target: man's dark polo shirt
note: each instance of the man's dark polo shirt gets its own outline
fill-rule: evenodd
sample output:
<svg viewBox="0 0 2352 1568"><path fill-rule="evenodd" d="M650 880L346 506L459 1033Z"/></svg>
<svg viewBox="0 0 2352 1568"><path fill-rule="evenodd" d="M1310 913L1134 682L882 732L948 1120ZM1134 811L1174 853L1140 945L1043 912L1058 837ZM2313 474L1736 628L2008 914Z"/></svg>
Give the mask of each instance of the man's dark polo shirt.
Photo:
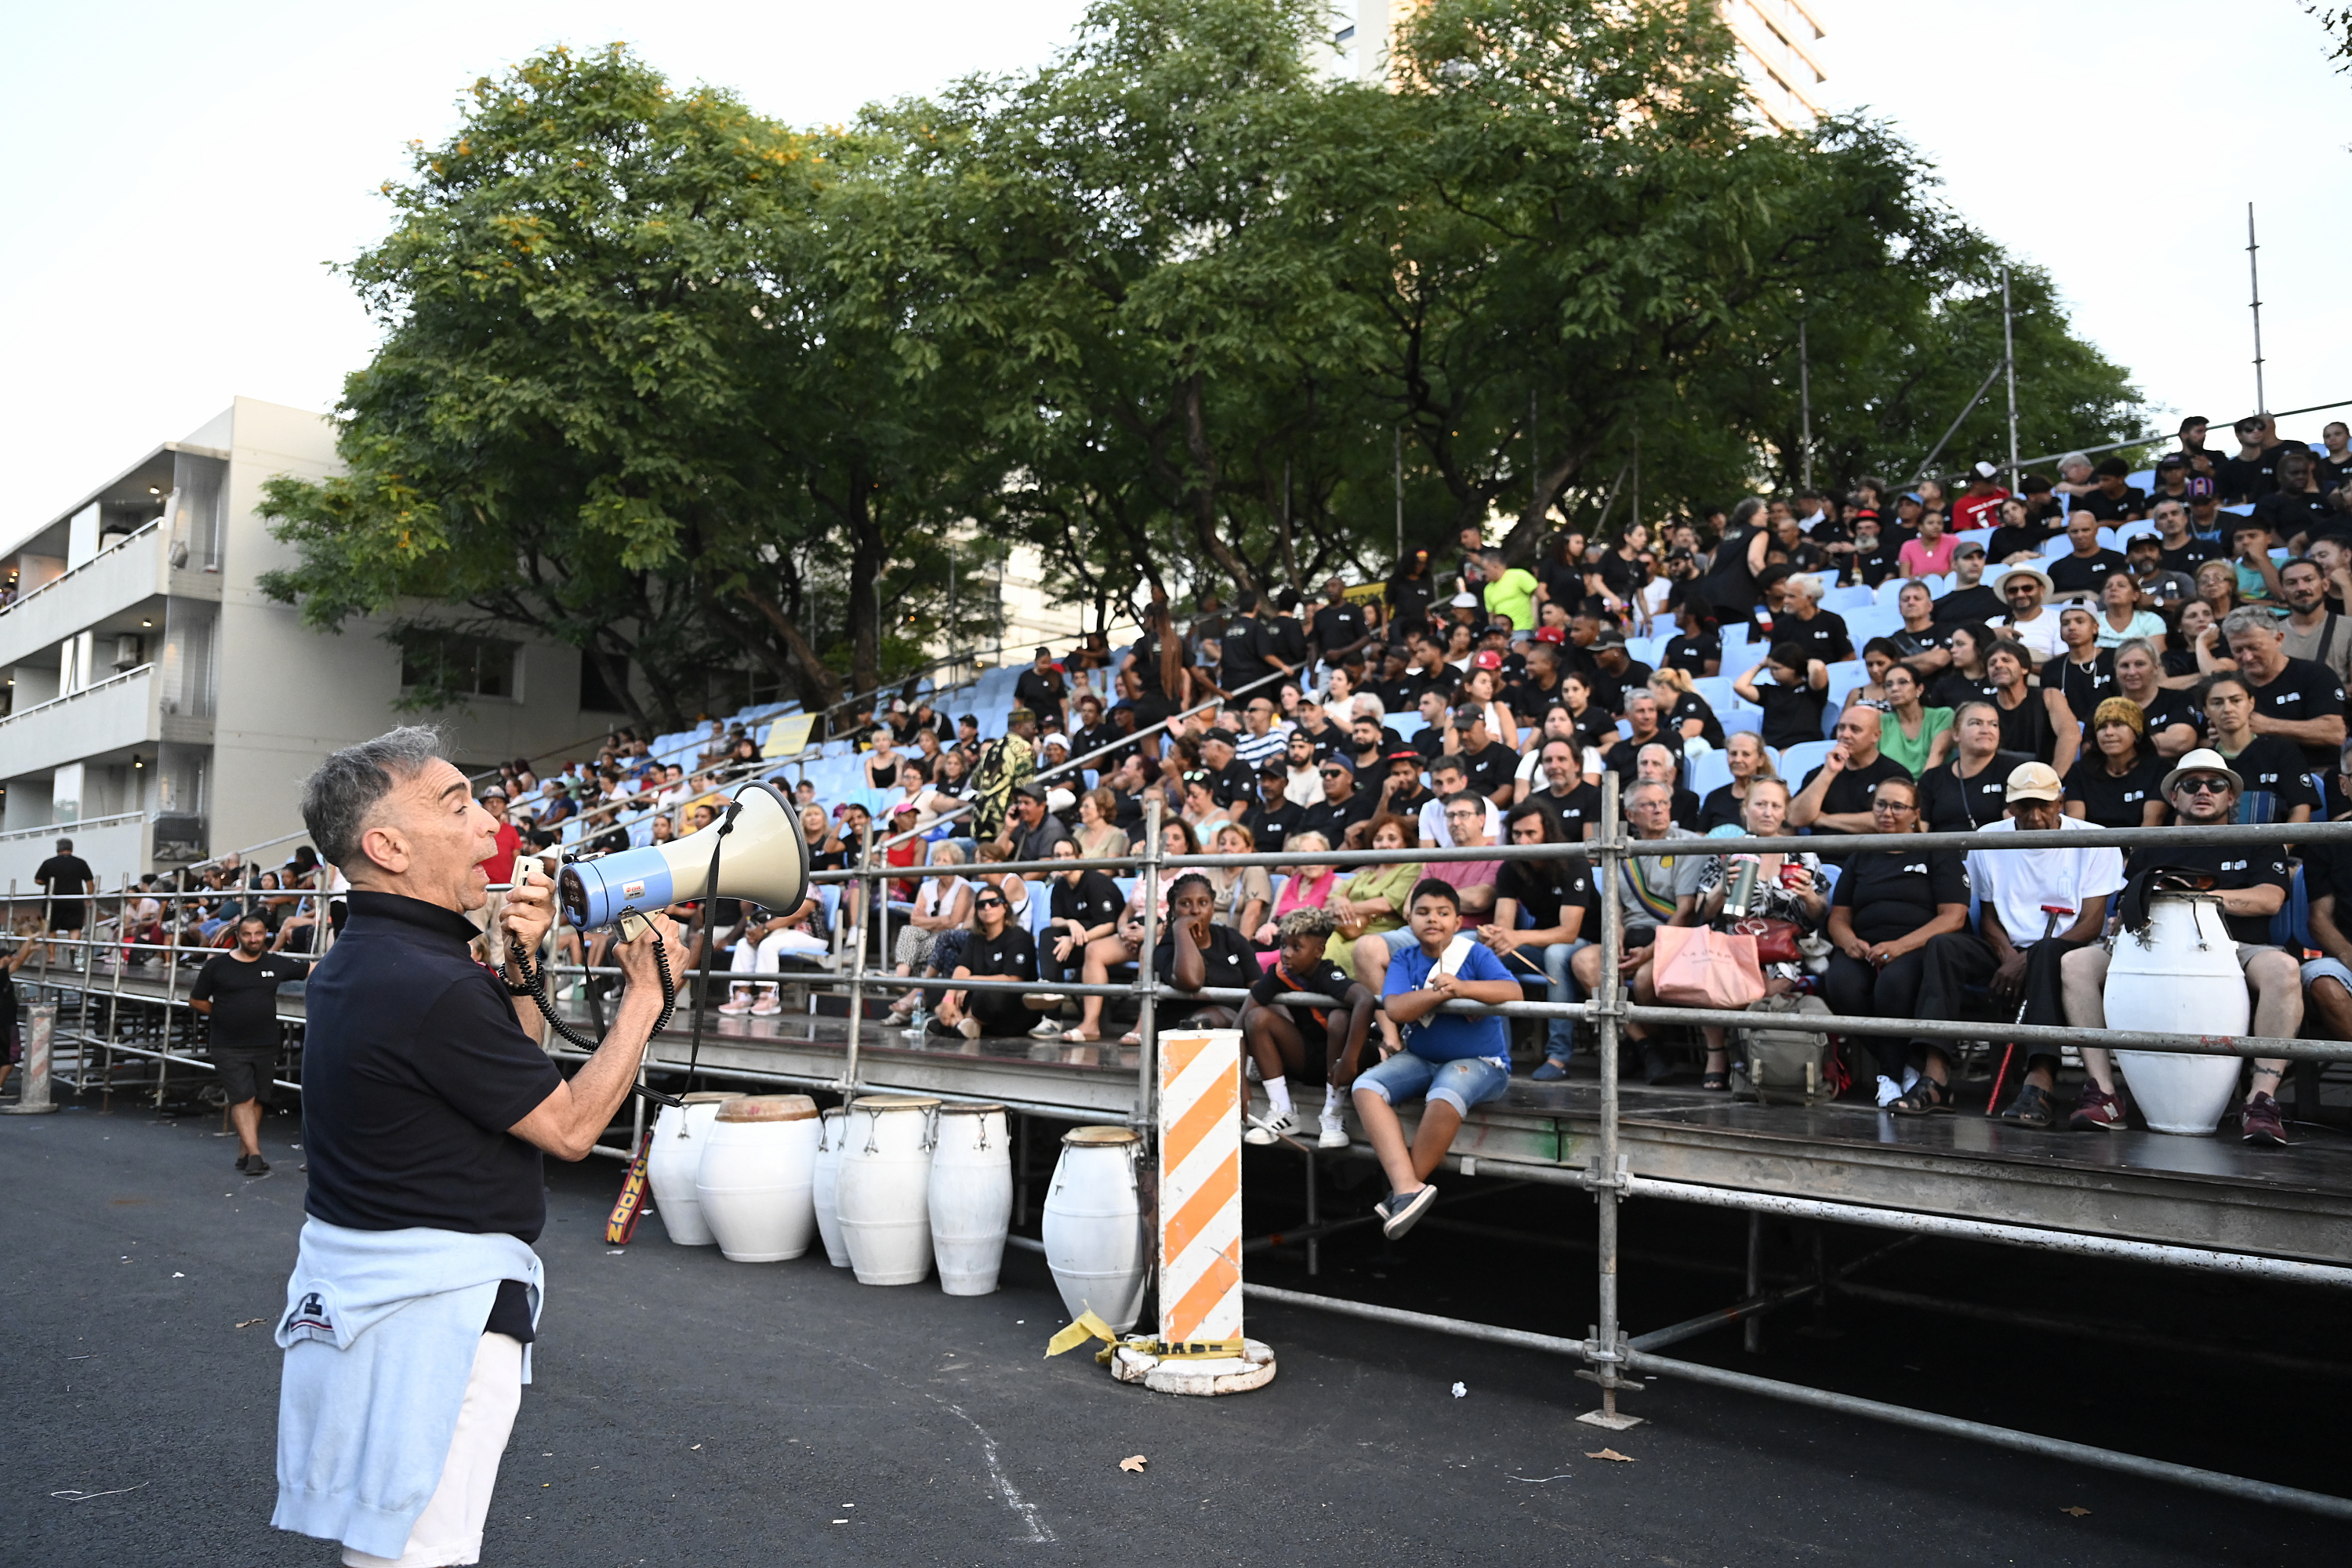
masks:
<svg viewBox="0 0 2352 1568"><path fill-rule="evenodd" d="M548 1098L562 1079L552 1061L520 1026L502 981L470 956L473 924L455 911L397 895L352 891L345 932L312 971L305 996L307 1020L302 1070L304 1151L309 1169L308 1214L331 1224L367 1231L420 1226L478 1234L505 1232L532 1242L546 1223L541 1153L507 1131Z"/></svg>

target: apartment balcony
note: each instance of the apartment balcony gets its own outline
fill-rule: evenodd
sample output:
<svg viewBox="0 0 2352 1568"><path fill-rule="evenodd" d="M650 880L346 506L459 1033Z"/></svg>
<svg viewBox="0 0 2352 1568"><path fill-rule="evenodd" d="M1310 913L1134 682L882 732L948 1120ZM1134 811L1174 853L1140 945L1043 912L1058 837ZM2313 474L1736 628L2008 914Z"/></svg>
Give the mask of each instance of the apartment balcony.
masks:
<svg viewBox="0 0 2352 1568"><path fill-rule="evenodd" d="M0 769L11 777L45 773L65 763L111 756L142 747L152 750L165 736L166 717L161 710L155 665L149 664L0 719ZM179 733L193 721L173 718L172 739L209 738L210 722L202 720L203 737Z"/></svg>
<svg viewBox="0 0 2352 1568"><path fill-rule="evenodd" d="M0 668L29 661L68 637L102 624L169 590L172 577L168 534L159 519L0 611Z"/></svg>
<svg viewBox="0 0 2352 1568"><path fill-rule="evenodd" d="M40 864L51 855L57 838L71 837L77 853L99 874L100 888L110 894L121 888L125 878L139 875L149 864L149 823L145 814L134 812L0 833L0 883L16 900L40 896L33 879ZM102 908L110 915L113 908L110 902Z"/></svg>

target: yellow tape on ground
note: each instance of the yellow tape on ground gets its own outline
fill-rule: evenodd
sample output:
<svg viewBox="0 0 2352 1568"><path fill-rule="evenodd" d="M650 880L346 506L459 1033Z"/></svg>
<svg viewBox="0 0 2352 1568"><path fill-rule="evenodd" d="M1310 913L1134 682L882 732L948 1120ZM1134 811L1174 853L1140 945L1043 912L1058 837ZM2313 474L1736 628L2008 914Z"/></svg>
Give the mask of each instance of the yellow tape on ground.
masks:
<svg viewBox="0 0 2352 1568"><path fill-rule="evenodd" d="M1122 1345L1162 1360L1240 1358L1245 1354L1245 1341L1239 1338L1219 1341L1199 1341L1171 1343L1145 1337L1132 1337L1123 1340L1090 1309L1049 1339L1046 1354L1049 1358L1076 1349L1093 1339L1106 1342L1096 1356L1097 1363L1108 1364L1115 1349Z"/></svg>
<svg viewBox="0 0 2352 1568"><path fill-rule="evenodd" d="M1114 1346L1118 1342L1117 1333L1096 1314L1089 1310L1081 1312L1078 1317L1049 1340L1046 1355L1052 1357L1076 1348L1092 1339L1100 1339Z"/></svg>

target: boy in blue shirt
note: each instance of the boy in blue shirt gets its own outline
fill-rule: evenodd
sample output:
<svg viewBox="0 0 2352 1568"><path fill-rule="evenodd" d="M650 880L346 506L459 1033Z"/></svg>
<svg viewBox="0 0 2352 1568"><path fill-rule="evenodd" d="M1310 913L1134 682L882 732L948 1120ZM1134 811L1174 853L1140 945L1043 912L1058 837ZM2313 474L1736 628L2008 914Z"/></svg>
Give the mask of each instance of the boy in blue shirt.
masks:
<svg viewBox="0 0 2352 1568"><path fill-rule="evenodd" d="M1391 1240L1408 1231L1435 1201L1437 1189L1424 1180L1441 1163L1469 1108L1504 1094L1510 1077L1508 1027L1501 1016L1475 1016L1437 1011L1448 1000L1498 1004L1523 999L1519 985L1492 952L1460 933L1463 919L1454 886L1431 877L1413 887L1406 915L1415 942L1391 959L1383 982L1383 1010L1402 1034L1404 1049L1356 1078L1352 1098L1360 1121L1388 1176L1391 1194L1376 1208ZM1413 1142L1408 1148L1393 1104L1425 1095L1425 1107Z"/></svg>

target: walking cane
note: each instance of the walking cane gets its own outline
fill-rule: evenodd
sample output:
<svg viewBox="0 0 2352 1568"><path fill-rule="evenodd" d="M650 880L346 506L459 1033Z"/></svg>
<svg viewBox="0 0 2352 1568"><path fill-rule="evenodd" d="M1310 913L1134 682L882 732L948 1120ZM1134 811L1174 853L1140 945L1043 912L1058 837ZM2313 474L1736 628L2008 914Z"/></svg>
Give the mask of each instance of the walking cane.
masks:
<svg viewBox="0 0 2352 1568"><path fill-rule="evenodd" d="M2015 1050L2014 1039L2007 1043L1992 1085L1986 1113L1989 1118L1999 1113L1999 1098L2008 1068ZM2045 926L2042 940L2046 942L2053 936L2057 921L2062 918L2071 917L2076 912L2071 908L2045 904L2041 908L2045 915ZM2022 994L2012 1026L2021 1025L2031 998ZM2021 991L2024 987L2021 978Z"/></svg>

